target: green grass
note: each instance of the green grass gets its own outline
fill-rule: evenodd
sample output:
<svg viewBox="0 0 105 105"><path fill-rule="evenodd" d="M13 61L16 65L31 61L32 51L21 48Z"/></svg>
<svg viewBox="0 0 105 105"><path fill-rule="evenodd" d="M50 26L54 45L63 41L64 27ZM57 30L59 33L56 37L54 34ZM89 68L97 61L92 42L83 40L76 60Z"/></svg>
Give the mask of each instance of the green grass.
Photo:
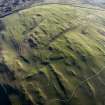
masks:
<svg viewBox="0 0 105 105"><path fill-rule="evenodd" d="M32 102L36 104L41 101L41 105L72 105L101 105L105 98L103 94L105 87L104 83L105 81L105 71L104 71L90 80L86 81L82 84L81 83L89 77L96 75L105 65L105 48L104 44L105 44L105 11L96 11L82 8L74 7L67 5L51 4L53 5L32 6L32 7L18 12L5 17L2 20L5 26L5 28L0 34L4 35L4 40L2 39L3 46L4 52L3 54L5 63L10 67L10 70L14 72L16 76L16 81L19 81L22 86L24 85L24 88L23 88L26 98L31 100ZM72 94L75 88L77 88L76 93L72 96ZM32 84L32 89L27 88ZM56 99L63 100L65 101L56 101ZM13 105L14 105L14 101L12 101ZM36 93L37 95L31 94ZM70 101L67 100L71 99Z"/></svg>

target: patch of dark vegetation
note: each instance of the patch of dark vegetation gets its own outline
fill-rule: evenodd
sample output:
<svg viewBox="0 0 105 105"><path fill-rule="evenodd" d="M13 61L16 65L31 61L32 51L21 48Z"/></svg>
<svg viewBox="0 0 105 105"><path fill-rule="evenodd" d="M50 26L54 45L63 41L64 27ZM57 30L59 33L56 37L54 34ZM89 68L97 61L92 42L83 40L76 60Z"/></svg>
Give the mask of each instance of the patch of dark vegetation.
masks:
<svg viewBox="0 0 105 105"><path fill-rule="evenodd" d="M37 48L38 47L37 42L34 42L36 41L31 38L29 38L28 41L30 47L33 48Z"/></svg>
<svg viewBox="0 0 105 105"><path fill-rule="evenodd" d="M75 59L71 58L72 59L66 59L65 62L66 65L75 66L76 66L76 62Z"/></svg>
<svg viewBox="0 0 105 105"><path fill-rule="evenodd" d="M17 40L13 37L15 36L10 36L10 40L12 43L12 45L17 52L20 53L21 51L20 50L20 46L18 41L17 43Z"/></svg>
<svg viewBox="0 0 105 105"><path fill-rule="evenodd" d="M67 44L67 48L71 50L72 51L74 51L74 48L72 46L68 45Z"/></svg>
<svg viewBox="0 0 105 105"><path fill-rule="evenodd" d="M0 39L5 41L5 39L6 39L4 34L2 33L0 33Z"/></svg>
<svg viewBox="0 0 105 105"><path fill-rule="evenodd" d="M53 51L53 49L51 46L49 47L48 48L49 51Z"/></svg>
<svg viewBox="0 0 105 105"><path fill-rule="evenodd" d="M36 16L41 17L43 15L39 14L36 14Z"/></svg>
<svg viewBox="0 0 105 105"><path fill-rule="evenodd" d="M80 57L81 60L86 63L87 61L87 60L86 56L81 54Z"/></svg>
<svg viewBox="0 0 105 105"><path fill-rule="evenodd" d="M41 64L44 65L48 65L49 63L49 61L45 60L47 61L42 61Z"/></svg>
<svg viewBox="0 0 105 105"><path fill-rule="evenodd" d="M78 68L80 71L81 68L77 61L75 59L71 58L72 59L67 59L65 60L65 64L72 67L72 66Z"/></svg>
<svg viewBox="0 0 105 105"><path fill-rule="evenodd" d="M0 21L0 31L1 31L5 30L5 26L3 22L2 21L1 19Z"/></svg>
<svg viewBox="0 0 105 105"><path fill-rule="evenodd" d="M81 34L86 35L88 34L88 31L84 30L81 30Z"/></svg>
<svg viewBox="0 0 105 105"><path fill-rule="evenodd" d="M8 80L6 79L11 80L15 80L16 79L14 75L14 72L13 72L9 69L7 65L0 63L0 72L2 75L3 77L4 75L4 79L5 79ZM6 75L6 76L5 77L5 75Z"/></svg>
<svg viewBox="0 0 105 105"><path fill-rule="evenodd" d="M31 60L35 63L39 63L41 60L41 58L33 54L32 56L31 54Z"/></svg>
<svg viewBox="0 0 105 105"><path fill-rule="evenodd" d="M25 79L30 81L31 80L35 80L39 78L40 77L45 77L45 74L41 71L40 71L36 74L34 74L30 76L26 77L27 78Z"/></svg>
<svg viewBox="0 0 105 105"><path fill-rule="evenodd" d="M66 57L62 56L56 56L54 57L50 57L49 60L53 61L62 60Z"/></svg>
<svg viewBox="0 0 105 105"><path fill-rule="evenodd" d="M25 63L30 64L30 61L23 56L21 55L19 56Z"/></svg>
<svg viewBox="0 0 105 105"><path fill-rule="evenodd" d="M87 63L87 60L86 55L85 55L78 51L76 51L77 54L80 59L81 60L85 63Z"/></svg>
<svg viewBox="0 0 105 105"><path fill-rule="evenodd" d="M3 84L3 86L7 91L8 96L9 95L14 94L18 94L19 92L17 88L16 90L16 86L13 87L7 84Z"/></svg>
<svg viewBox="0 0 105 105"><path fill-rule="evenodd" d="M46 103L44 102L46 102L44 98L40 95L41 94L37 92L37 102L36 100L37 105L46 105Z"/></svg>

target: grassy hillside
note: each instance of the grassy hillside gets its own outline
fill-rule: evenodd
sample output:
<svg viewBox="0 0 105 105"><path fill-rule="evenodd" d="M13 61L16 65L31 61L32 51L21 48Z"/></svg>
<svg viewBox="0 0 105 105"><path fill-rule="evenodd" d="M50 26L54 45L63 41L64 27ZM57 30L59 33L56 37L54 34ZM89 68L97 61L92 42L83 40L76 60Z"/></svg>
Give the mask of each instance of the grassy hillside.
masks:
<svg viewBox="0 0 105 105"><path fill-rule="evenodd" d="M104 61L105 55L105 11L98 11L92 10L69 6L69 5L50 4L48 5L38 6L29 8L18 12L11 15L7 16L0 21L0 80L1 84L0 87L4 94L0 92L0 97L2 96L7 99L8 105L105 105L105 59ZM4 102L1 97L0 104L4 105L5 100Z"/></svg>

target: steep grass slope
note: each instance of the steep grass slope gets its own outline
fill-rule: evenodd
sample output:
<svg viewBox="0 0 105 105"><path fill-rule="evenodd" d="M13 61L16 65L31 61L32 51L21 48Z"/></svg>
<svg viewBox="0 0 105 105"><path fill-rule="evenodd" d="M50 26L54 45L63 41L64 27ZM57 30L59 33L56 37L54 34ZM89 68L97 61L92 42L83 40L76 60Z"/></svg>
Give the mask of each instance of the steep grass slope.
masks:
<svg viewBox="0 0 105 105"><path fill-rule="evenodd" d="M0 82L0 105L105 105L105 59L104 61L105 55L105 11L97 11L74 7L67 5L50 4L48 5L38 6L29 8L18 12L11 15L7 16L0 21Z"/></svg>

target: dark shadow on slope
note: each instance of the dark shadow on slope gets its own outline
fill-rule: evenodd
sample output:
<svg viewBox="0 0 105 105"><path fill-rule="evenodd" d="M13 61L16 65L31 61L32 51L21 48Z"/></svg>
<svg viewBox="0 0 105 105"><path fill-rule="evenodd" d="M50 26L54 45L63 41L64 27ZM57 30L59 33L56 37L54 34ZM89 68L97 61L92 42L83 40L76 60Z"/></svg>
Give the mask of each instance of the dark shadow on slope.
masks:
<svg viewBox="0 0 105 105"><path fill-rule="evenodd" d="M13 80L15 80L15 77L13 72L4 64L0 63L0 75L1 73L3 77L4 75L4 79ZM7 77L7 78L6 79L6 77Z"/></svg>
<svg viewBox="0 0 105 105"><path fill-rule="evenodd" d="M0 21L0 31L4 30L5 28L5 26L3 22L2 21L1 19Z"/></svg>
<svg viewBox="0 0 105 105"><path fill-rule="evenodd" d="M24 94L18 89L17 90L16 86L11 86L7 84L4 84L0 85L0 105L12 105L16 103L12 103L11 104L12 100L10 100L9 96L13 95L17 97L19 100L18 100L21 104L22 105L33 105L31 101L27 99L26 98Z"/></svg>
<svg viewBox="0 0 105 105"><path fill-rule="evenodd" d="M12 105L8 97L8 96L5 91L3 87L2 86L1 84L0 87L0 105Z"/></svg>

